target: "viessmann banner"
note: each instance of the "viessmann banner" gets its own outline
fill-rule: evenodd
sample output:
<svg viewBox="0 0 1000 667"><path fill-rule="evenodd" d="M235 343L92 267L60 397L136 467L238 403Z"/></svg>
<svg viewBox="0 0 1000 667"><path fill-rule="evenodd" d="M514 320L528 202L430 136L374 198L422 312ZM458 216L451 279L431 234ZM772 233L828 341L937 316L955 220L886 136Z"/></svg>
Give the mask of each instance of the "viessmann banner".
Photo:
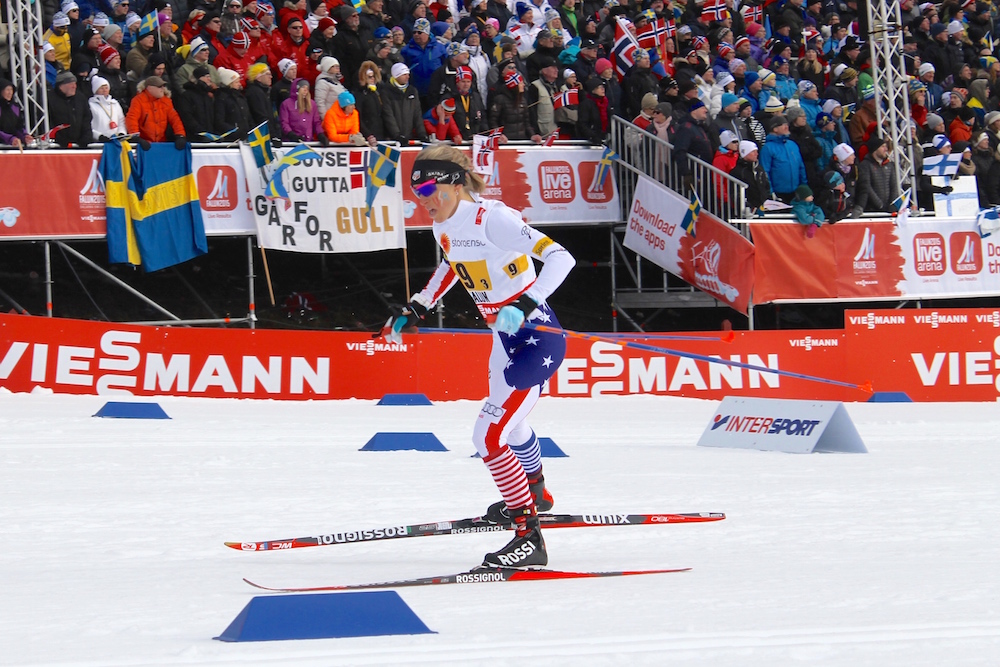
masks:
<svg viewBox="0 0 1000 667"><path fill-rule="evenodd" d="M5 152L0 167L0 240L58 238L103 238L106 232L105 189L98 170L100 151L48 151ZM600 149L580 148L517 149L504 147L497 152L494 173L488 177L487 198L499 199L523 212L531 224L614 222L619 217L618 200L612 173L600 188L595 178ZM193 150L194 168L207 235L256 235L255 212L269 217L271 209L260 204L256 182L251 183L237 148L215 148ZM402 184L402 194L396 195L408 228L429 228L431 223L407 186L417 149L403 149L398 182ZM348 162L345 175L340 173L341 166L305 169L313 179L358 174ZM333 183L301 180L289 184L311 198L315 193L308 190ZM380 194L378 204L393 207L393 203ZM335 227L339 223L335 213L327 213ZM314 210L299 218L303 225ZM349 217L352 228L355 224L352 212Z"/></svg>
<svg viewBox="0 0 1000 667"><path fill-rule="evenodd" d="M889 221L878 222L846 220L831 226L823 226L812 239L805 238L803 226L795 224L754 224L752 230L755 242L755 302L760 303L783 300L890 299L983 296L1000 294L1000 234L981 238L974 218L946 218L928 219L911 217L901 226Z"/></svg>
<svg viewBox="0 0 1000 667"><path fill-rule="evenodd" d="M492 340L485 332L404 334L402 345L373 341L368 333L259 331L146 327L16 315L0 315L0 388L25 393L42 386L57 393L144 396L163 395L293 400L362 398L377 399L388 393L424 393L434 400L483 399L487 390L486 365ZM852 401L865 401L871 396L862 389L784 376L766 369L794 372L859 385L870 382L877 392L904 392L914 401L996 401L1000 396L1000 309L939 310L903 310L848 311L844 330L739 332L731 343L712 333L697 334L702 340L669 341L655 336L621 336L611 341L568 340L567 357L543 391L551 396L668 395L718 400L730 396ZM625 347L628 340L757 367L750 369Z"/></svg>

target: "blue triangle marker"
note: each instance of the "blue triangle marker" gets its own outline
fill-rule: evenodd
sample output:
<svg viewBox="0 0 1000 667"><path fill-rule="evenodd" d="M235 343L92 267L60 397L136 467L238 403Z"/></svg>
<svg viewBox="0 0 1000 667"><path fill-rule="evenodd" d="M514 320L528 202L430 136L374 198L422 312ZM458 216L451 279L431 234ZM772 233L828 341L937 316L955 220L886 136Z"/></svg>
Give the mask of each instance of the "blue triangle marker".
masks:
<svg viewBox="0 0 1000 667"><path fill-rule="evenodd" d="M437 437L432 433L402 433L378 432L358 451L396 451L403 450L426 451L448 451Z"/></svg>
<svg viewBox="0 0 1000 667"><path fill-rule="evenodd" d="M376 405L383 406L421 406L432 405L432 401L423 393L419 393L405 394L386 394Z"/></svg>
<svg viewBox="0 0 1000 667"><path fill-rule="evenodd" d="M108 402L93 416L105 418L144 419L171 419L157 403L112 402Z"/></svg>

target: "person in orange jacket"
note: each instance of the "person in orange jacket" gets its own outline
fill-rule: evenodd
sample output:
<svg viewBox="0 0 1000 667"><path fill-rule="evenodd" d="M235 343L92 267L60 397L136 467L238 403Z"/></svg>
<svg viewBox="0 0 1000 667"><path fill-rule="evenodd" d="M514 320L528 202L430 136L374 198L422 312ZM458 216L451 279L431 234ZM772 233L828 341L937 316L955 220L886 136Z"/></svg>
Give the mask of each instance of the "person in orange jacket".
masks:
<svg viewBox="0 0 1000 667"><path fill-rule="evenodd" d="M171 141L168 130L172 131L174 143L180 151L187 143L184 126L169 97L165 97L166 83L162 78L154 75L144 80L145 88L134 97L126 117L126 127L129 134L140 134L140 142L162 142Z"/></svg>
<svg viewBox="0 0 1000 667"><path fill-rule="evenodd" d="M336 102L329 109L325 115L323 122L324 132L331 143L350 143L357 146L361 146L367 143L360 132L359 116L356 107L356 100L353 94L348 91L343 91L338 97Z"/></svg>

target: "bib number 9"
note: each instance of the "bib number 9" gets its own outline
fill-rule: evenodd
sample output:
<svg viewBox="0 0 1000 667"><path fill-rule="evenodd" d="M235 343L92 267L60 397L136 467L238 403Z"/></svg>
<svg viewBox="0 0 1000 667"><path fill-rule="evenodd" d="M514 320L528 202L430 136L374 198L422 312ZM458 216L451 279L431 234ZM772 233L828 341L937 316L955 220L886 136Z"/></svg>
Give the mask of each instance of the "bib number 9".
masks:
<svg viewBox="0 0 1000 667"><path fill-rule="evenodd" d="M490 281L487 265L485 260L480 260L469 262L456 262L452 265L455 272L467 290L483 290L488 291L492 289L492 285Z"/></svg>

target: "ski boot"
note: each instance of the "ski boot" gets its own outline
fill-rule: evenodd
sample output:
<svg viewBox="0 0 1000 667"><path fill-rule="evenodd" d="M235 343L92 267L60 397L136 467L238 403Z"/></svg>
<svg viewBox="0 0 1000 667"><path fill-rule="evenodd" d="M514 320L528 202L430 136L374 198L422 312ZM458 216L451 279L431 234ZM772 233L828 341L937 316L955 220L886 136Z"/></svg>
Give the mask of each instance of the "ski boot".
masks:
<svg viewBox="0 0 1000 667"><path fill-rule="evenodd" d="M516 535L506 546L496 552L486 554L481 568L512 568L516 569L545 566L548 562L547 554L536 511L534 507L518 508L510 513L516 526Z"/></svg>
<svg viewBox="0 0 1000 667"><path fill-rule="evenodd" d="M554 503L553 497L545 486L544 476L540 472L535 476L528 476L529 489L538 512L547 512L553 507ZM502 500L490 505L483 518L492 523L499 524L508 524L512 522L510 514L505 502Z"/></svg>

